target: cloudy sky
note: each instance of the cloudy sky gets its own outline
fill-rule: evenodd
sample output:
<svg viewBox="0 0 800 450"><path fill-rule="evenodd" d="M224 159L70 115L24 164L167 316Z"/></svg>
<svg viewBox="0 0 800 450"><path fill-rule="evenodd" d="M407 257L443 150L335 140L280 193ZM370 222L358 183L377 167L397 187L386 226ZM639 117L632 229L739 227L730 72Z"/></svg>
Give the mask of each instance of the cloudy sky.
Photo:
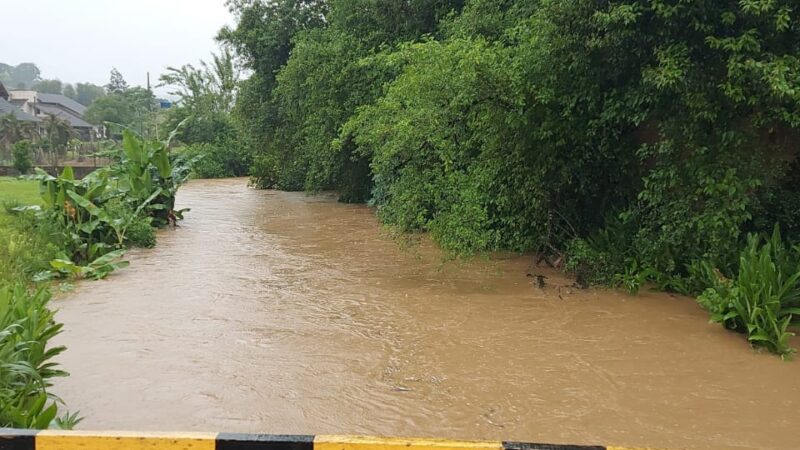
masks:
<svg viewBox="0 0 800 450"><path fill-rule="evenodd" d="M65 82L89 82L106 85L112 67L119 69L130 85L145 85L148 70L154 82L167 66L177 66L209 58L209 54L219 48L212 38L221 27L233 21L222 0L0 0L2 15L0 22L0 62L13 65L23 62L35 62L41 70L43 78L57 78Z"/></svg>

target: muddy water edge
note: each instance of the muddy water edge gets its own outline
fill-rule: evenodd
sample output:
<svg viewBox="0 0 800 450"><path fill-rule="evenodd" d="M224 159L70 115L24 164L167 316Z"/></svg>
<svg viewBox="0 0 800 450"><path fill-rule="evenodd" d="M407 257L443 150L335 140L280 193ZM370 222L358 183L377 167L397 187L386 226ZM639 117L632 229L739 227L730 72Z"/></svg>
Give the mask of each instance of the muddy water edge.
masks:
<svg viewBox="0 0 800 450"><path fill-rule="evenodd" d="M742 337L708 324L708 316L691 299L648 292L632 297L618 291L570 289L570 280L549 272L546 288L538 289L527 275L530 258L506 257L446 263L430 244L404 248L385 234L368 207L338 204L333 196L251 190L242 179L192 181L179 193L178 206L193 208L179 228L160 232L157 248L130 252L131 267L99 282L83 282L56 303L65 331L57 340L69 348L60 360L71 377L58 381L53 390L85 417L82 429L184 430L314 434L329 433L396 435L701 449L797 449L800 396L800 361L788 362L750 350Z"/></svg>

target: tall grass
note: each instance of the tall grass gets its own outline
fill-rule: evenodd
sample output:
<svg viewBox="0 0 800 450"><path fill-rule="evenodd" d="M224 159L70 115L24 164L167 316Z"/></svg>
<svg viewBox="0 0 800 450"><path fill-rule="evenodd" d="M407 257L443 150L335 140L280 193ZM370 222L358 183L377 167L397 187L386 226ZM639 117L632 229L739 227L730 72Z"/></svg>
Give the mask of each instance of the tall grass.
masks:
<svg viewBox="0 0 800 450"><path fill-rule="evenodd" d="M13 209L18 206L41 204L38 182L30 180L22 180L9 177L0 177L0 283L31 279L35 274L49 268L49 261L56 257L58 246L53 240L49 224L38 224L32 216L14 213Z"/></svg>

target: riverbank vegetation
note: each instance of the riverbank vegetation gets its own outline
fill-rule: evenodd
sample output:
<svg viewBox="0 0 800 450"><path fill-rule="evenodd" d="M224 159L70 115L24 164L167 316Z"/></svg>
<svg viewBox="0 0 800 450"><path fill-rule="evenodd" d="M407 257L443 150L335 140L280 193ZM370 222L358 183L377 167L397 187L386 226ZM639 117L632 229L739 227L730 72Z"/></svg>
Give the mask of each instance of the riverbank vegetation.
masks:
<svg viewBox="0 0 800 450"><path fill-rule="evenodd" d="M415 0L396 2L365 0L228 1L238 23L221 31L218 39L236 52L252 75L241 84L232 112L240 146L253 160L251 177L258 187L297 190L338 189L344 202L370 202L383 222L404 232L428 232L443 248L458 254L497 250L530 251L574 273L581 283L622 285L635 292L644 284L696 296L717 322L747 335L751 343L788 356L791 327L797 323L800 225L800 166L797 155L800 138L800 11L788 0L699 1L690 3L655 0L596 1L592 0Z"/></svg>
<svg viewBox="0 0 800 450"><path fill-rule="evenodd" d="M81 420L76 414L64 414L59 417L59 400L48 391L52 379L67 375L51 360L66 349L62 346L54 347L48 342L61 331L61 324L55 323L53 311L48 308L51 293L45 288L30 289L23 284L7 285L0 284L0 423L5 427L42 429L54 426L60 428L71 428Z"/></svg>
<svg viewBox="0 0 800 450"><path fill-rule="evenodd" d="M251 163L250 152L241 150L240 134L231 115L238 89L240 75L231 52L224 49L219 55L213 55L210 62L201 61L198 68L190 64L179 67L168 67L166 72L160 77L161 86L168 87L172 90L168 93L177 99L176 106L166 112L166 125L177 130L175 138L181 147L178 151L195 160L193 167L193 175L199 178L220 178L248 175Z"/></svg>
<svg viewBox="0 0 800 450"><path fill-rule="evenodd" d="M140 138L129 130L123 130L121 143L106 155L114 161L110 166L98 169L82 179L77 179L69 166L57 177L39 170L27 180L0 179L0 200L4 203L0 216L0 426L25 428L72 427L80 419L74 414L59 414L60 400L49 391L51 378L65 375L52 361L64 348L50 346L49 341L62 330L48 305L51 296L47 286L53 279L101 278L128 264L122 260L126 248L131 246L152 247L155 243L155 228L167 226L180 219L184 211L175 209L175 198L178 188L188 178L191 162L182 155L170 154L170 143Z"/></svg>

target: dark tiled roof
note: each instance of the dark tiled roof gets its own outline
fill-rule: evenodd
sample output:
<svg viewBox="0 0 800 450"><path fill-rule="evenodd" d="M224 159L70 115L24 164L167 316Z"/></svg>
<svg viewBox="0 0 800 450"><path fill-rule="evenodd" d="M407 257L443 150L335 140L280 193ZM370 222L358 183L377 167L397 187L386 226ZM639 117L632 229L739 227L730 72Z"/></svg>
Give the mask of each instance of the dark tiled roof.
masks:
<svg viewBox="0 0 800 450"><path fill-rule="evenodd" d="M59 104L75 112L78 116L83 116L87 108L79 103L63 95L57 94L37 93L37 103Z"/></svg>
<svg viewBox="0 0 800 450"><path fill-rule="evenodd" d="M37 109L43 114L51 114L70 123L73 128L92 128L93 126L76 115L70 113L58 107L46 105L48 104L37 103Z"/></svg>
<svg viewBox="0 0 800 450"><path fill-rule="evenodd" d="M13 114L18 120L24 121L39 122L39 119L23 111L0 97L0 116L4 116L9 114Z"/></svg>

